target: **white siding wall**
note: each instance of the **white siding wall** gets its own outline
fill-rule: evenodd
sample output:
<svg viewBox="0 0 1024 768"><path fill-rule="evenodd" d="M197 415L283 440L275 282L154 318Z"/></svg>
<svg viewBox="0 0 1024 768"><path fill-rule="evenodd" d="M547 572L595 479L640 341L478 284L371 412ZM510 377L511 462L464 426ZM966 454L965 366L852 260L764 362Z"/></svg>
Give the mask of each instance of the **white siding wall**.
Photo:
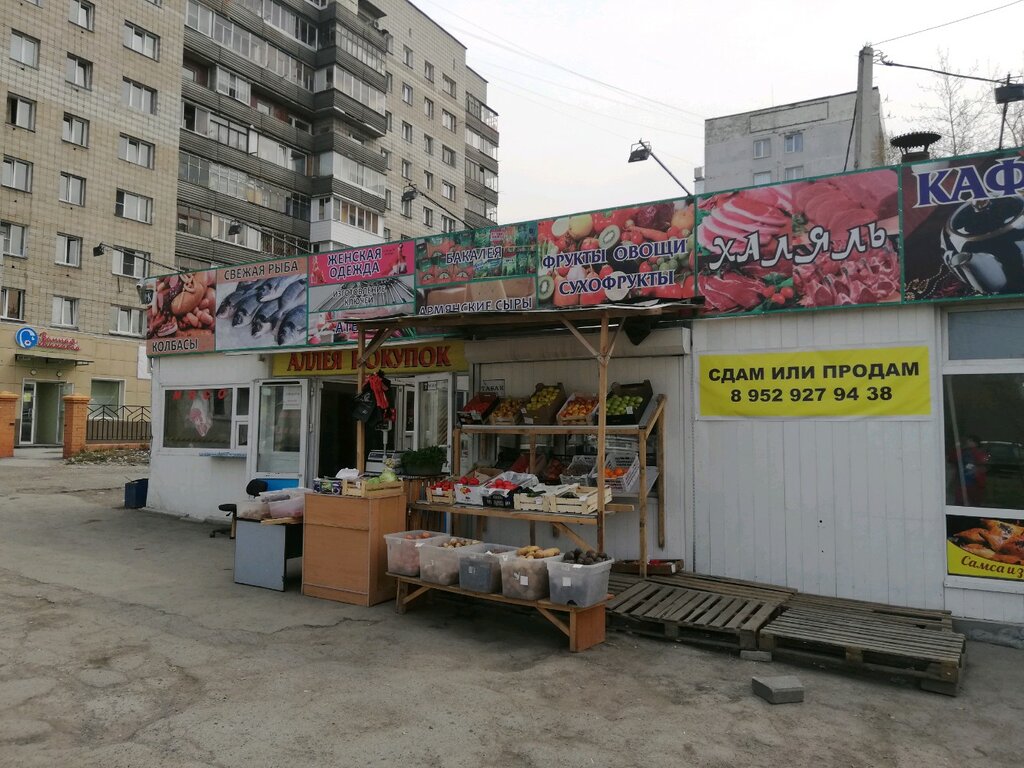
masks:
<svg viewBox="0 0 1024 768"><path fill-rule="evenodd" d="M937 310L930 306L813 313L700 322L693 327L693 355L801 349L871 347L901 344L931 347L933 419L924 421L886 419L694 421L695 571L782 584L813 593L935 608L943 607L944 541L941 404L938 387Z"/></svg>

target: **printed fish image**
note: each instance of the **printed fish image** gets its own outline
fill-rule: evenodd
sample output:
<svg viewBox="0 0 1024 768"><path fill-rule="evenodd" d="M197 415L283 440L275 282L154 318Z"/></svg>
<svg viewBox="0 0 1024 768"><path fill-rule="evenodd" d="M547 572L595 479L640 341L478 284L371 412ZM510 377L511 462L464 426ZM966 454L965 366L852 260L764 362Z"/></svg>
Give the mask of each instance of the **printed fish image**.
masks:
<svg viewBox="0 0 1024 768"><path fill-rule="evenodd" d="M273 330L283 314L281 300L277 299L269 302L260 303L258 307L252 316L251 323L251 332L252 336L257 337L261 336Z"/></svg>
<svg viewBox="0 0 1024 768"><path fill-rule="evenodd" d="M235 307L231 322L232 326L239 326L251 321L252 317L260 303L255 293L251 293L245 296L239 304Z"/></svg>
<svg viewBox="0 0 1024 768"><path fill-rule="evenodd" d="M282 292L279 300L282 310L286 312L290 309L305 303L307 282L306 278L303 277L289 284Z"/></svg>
<svg viewBox="0 0 1024 768"><path fill-rule="evenodd" d="M279 346L297 343L305 336L306 316L305 306L300 306L292 309L285 315L277 330L276 341Z"/></svg>
<svg viewBox="0 0 1024 768"><path fill-rule="evenodd" d="M234 308L238 306L250 292L251 285L243 288L241 284L236 289L222 300L216 312L217 317L227 317L232 315Z"/></svg>
<svg viewBox="0 0 1024 768"><path fill-rule="evenodd" d="M305 281L305 276L284 276L269 279L262 282L256 289L256 294L260 302L267 302L279 298L288 286L299 280Z"/></svg>

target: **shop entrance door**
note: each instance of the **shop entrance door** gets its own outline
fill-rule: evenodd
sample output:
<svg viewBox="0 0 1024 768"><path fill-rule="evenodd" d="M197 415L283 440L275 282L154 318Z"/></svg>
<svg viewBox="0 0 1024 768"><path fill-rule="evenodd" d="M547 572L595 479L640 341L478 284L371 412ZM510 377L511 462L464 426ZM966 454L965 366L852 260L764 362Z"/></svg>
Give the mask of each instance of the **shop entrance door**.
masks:
<svg viewBox="0 0 1024 768"><path fill-rule="evenodd" d="M290 487L304 484L305 459L311 427L308 416L309 410L308 381L258 381L256 445L249 453L250 477L263 479L267 481L271 489Z"/></svg>
<svg viewBox="0 0 1024 768"><path fill-rule="evenodd" d="M20 438L19 443L23 445L60 445L63 441L64 403L63 396L70 393L70 385L64 382L40 381L25 380L23 386Z"/></svg>
<svg viewBox="0 0 1024 768"><path fill-rule="evenodd" d="M449 463L452 457L449 448L454 416L453 383L453 374L428 375L416 377L414 419L415 448L419 449L436 445L441 446L447 451Z"/></svg>
<svg viewBox="0 0 1024 768"><path fill-rule="evenodd" d="M351 416L356 392L356 385L354 381L325 380L317 383L319 405L318 422L315 432L317 443L317 454L315 472L315 477L334 477L340 468L356 468L355 421Z"/></svg>

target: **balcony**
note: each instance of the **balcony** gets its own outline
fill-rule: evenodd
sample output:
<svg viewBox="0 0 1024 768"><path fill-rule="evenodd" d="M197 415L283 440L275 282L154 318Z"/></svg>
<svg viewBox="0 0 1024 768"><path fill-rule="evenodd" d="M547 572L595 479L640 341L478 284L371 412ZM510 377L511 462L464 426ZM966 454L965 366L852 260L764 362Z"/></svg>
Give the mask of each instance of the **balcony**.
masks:
<svg viewBox="0 0 1024 768"><path fill-rule="evenodd" d="M381 213L385 210L385 199L333 176L320 176L312 179L312 198L321 197L331 195L338 195L365 207Z"/></svg>
<svg viewBox="0 0 1024 768"><path fill-rule="evenodd" d="M483 228L495 226L496 222L485 217L468 209L466 209L464 213L464 221L472 228Z"/></svg>
<svg viewBox="0 0 1024 768"><path fill-rule="evenodd" d="M387 173L387 162L375 144L368 146L354 141L344 135L333 131L328 133L321 133L314 136L312 144L312 152L317 155L326 151L333 151L350 158L361 164L381 173Z"/></svg>
<svg viewBox="0 0 1024 768"><path fill-rule="evenodd" d="M492 189L480 182L469 178L465 178L464 183L466 193L485 200L497 206L498 200L498 194L497 190Z"/></svg>
<svg viewBox="0 0 1024 768"><path fill-rule="evenodd" d="M499 145L499 133L496 128L489 125L467 109L466 116L466 126L496 145Z"/></svg>
<svg viewBox="0 0 1024 768"><path fill-rule="evenodd" d="M387 33L375 23L360 16L349 10L340 2L333 2L331 6L321 11L319 19L321 22L334 20L340 23L353 32L367 40L370 44L386 52L387 47Z"/></svg>
<svg viewBox="0 0 1024 768"><path fill-rule="evenodd" d="M320 118L337 116L358 128L378 137L384 136L386 132L386 117L333 88L329 88L314 95L313 101L315 110Z"/></svg>
<svg viewBox="0 0 1024 768"><path fill-rule="evenodd" d="M337 64L359 79L382 92L386 92L387 85L386 76L376 71L345 51L339 46L329 46L318 51L316 57L316 69L319 70L326 66Z"/></svg>
<svg viewBox="0 0 1024 768"><path fill-rule="evenodd" d="M494 158L467 144L465 146L465 153L467 161L482 165L496 174L498 173L498 161Z"/></svg>
<svg viewBox="0 0 1024 768"><path fill-rule="evenodd" d="M311 185L310 178L253 155L220 143L211 138L184 129L180 130L180 150L193 153L207 159L225 164L288 189L308 195Z"/></svg>

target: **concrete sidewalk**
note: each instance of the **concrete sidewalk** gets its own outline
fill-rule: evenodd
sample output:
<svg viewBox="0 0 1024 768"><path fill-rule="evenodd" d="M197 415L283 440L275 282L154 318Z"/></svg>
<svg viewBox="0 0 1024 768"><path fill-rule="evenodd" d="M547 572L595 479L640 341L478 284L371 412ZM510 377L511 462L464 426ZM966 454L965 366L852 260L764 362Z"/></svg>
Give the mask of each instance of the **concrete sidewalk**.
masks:
<svg viewBox="0 0 1024 768"><path fill-rule="evenodd" d="M483 766L897 766L1016 766L1024 752L1024 651L972 643L963 695L955 699L922 692L911 685L844 676L801 667L741 661L734 656L611 633L605 645L570 656L563 637L542 620L499 609L434 602L397 617L390 604L364 609L303 597L294 584L283 594L232 583L232 541L207 536L212 527L143 511L120 509L123 482L145 475L146 467L69 467L54 461L32 468L8 459L0 467L0 768L124 767ZM795 673L807 686L805 703L773 707L750 694L750 677Z"/></svg>

